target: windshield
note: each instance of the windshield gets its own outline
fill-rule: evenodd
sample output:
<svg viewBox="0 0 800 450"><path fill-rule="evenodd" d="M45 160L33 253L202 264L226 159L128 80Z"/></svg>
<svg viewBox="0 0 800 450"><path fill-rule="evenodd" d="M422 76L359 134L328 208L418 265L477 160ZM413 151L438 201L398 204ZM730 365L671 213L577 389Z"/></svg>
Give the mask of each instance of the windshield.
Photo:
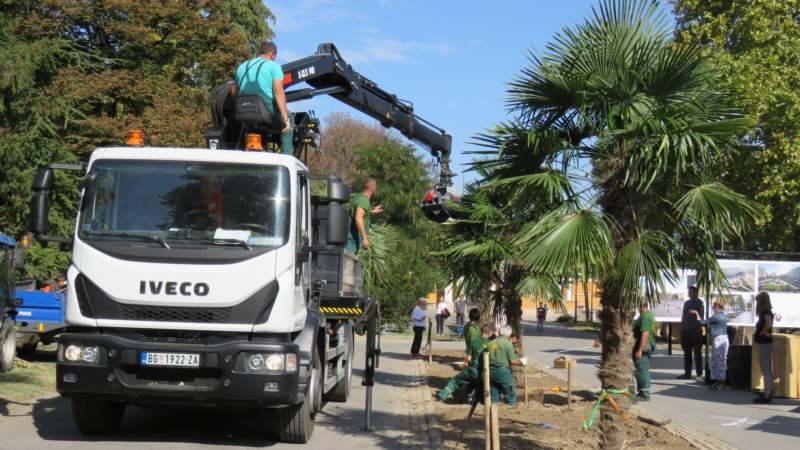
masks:
<svg viewBox="0 0 800 450"><path fill-rule="evenodd" d="M146 242L167 247L203 243L212 244L244 242L250 246L280 246L287 242L289 230L289 174L287 169L279 166L256 166L218 163L104 160L96 162L92 167L85 192L80 221L79 235L82 240L110 240Z"/></svg>

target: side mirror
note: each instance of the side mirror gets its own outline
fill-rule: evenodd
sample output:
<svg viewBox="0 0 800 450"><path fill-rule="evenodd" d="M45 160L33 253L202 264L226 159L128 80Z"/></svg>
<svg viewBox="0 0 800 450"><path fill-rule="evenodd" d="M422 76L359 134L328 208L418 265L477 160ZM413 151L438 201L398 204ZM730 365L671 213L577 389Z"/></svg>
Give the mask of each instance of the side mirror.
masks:
<svg viewBox="0 0 800 450"><path fill-rule="evenodd" d="M49 191L34 191L30 206L30 214L29 229L36 237L46 235L48 230L49 203L48 196Z"/></svg>
<svg viewBox="0 0 800 450"><path fill-rule="evenodd" d="M25 262L26 250L23 248L15 248L13 254L13 265L15 269L22 270L25 268Z"/></svg>
<svg viewBox="0 0 800 450"><path fill-rule="evenodd" d="M342 204L333 202L328 204L327 210L326 233L326 240L329 245L344 245L347 241L347 236L349 225L349 215Z"/></svg>
<svg viewBox="0 0 800 450"><path fill-rule="evenodd" d="M36 174L33 180L32 187L33 192L43 191L48 191L52 188L54 181L54 170L50 167L42 167Z"/></svg>
<svg viewBox="0 0 800 450"><path fill-rule="evenodd" d="M310 183L312 199L317 203L325 203L330 202L347 203L350 199L350 188L342 181L340 177L332 175L321 177L316 177L312 178Z"/></svg>
<svg viewBox="0 0 800 450"><path fill-rule="evenodd" d="M333 180L329 180L328 197L332 202L347 203L350 199L350 187L340 180L341 179L336 180L331 179Z"/></svg>

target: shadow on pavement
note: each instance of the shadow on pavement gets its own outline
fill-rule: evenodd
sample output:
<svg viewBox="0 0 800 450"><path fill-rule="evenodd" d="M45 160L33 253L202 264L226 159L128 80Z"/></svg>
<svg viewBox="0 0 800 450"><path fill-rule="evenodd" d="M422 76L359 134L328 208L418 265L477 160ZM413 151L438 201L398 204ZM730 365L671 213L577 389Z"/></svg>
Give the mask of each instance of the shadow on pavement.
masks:
<svg viewBox="0 0 800 450"><path fill-rule="evenodd" d="M796 437L800 437L800 418L792 418L784 416L776 416L778 415L767 418L759 423L746 428L749 430L756 430L774 434L781 434Z"/></svg>

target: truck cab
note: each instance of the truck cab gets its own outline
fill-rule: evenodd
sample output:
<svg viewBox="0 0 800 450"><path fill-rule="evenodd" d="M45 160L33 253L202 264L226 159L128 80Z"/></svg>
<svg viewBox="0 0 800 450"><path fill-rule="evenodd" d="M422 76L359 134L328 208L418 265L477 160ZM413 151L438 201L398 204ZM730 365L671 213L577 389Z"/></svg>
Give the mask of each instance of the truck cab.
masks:
<svg viewBox="0 0 800 450"><path fill-rule="evenodd" d="M363 300L356 257L343 249L348 217L342 206L349 200L349 189L336 177L313 181L304 163L291 156L271 153L179 148L120 147L95 149L88 161L72 245L71 263L67 273L65 316L67 328L58 341L57 391L72 399L74 422L83 434L109 433L119 424L127 404L168 404L271 408L276 416L273 430L283 442L305 442L312 436L314 415L322 408L322 400L347 401L353 350L353 324L350 316L334 316L320 312L322 298ZM54 179L51 168L44 168L34 182L32 229L37 235L47 235L46 200ZM332 262L319 255L338 255ZM312 184L320 194L312 195Z"/></svg>

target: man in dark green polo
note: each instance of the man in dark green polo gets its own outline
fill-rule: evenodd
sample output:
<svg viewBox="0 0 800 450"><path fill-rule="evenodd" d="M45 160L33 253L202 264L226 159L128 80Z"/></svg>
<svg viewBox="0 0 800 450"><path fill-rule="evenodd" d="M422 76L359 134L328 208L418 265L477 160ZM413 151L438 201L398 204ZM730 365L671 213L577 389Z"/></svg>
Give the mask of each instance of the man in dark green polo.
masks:
<svg viewBox="0 0 800 450"><path fill-rule="evenodd" d="M511 407L516 406L516 387L510 367L512 365L519 365L523 366L527 365L527 358L517 358L513 345L509 339L512 333L511 328L507 325L500 328L498 337L493 340L489 341L488 346L490 366L491 398L493 403L499 402L499 390L503 391L506 403Z"/></svg>
<svg viewBox="0 0 800 450"><path fill-rule="evenodd" d="M640 306L640 315L634 322L634 329L635 345L633 353L633 358L635 369L635 376L637 387L637 397L643 400L650 400L650 359L655 348L655 319L653 314L649 309L649 304L646 302Z"/></svg>
<svg viewBox="0 0 800 450"><path fill-rule="evenodd" d="M490 334L490 329L488 325L483 325L479 331L481 334L471 340L467 348L465 356L468 366L460 371L457 375L450 379L445 387L438 394L439 400L444 401L451 397L461 386L468 386L467 396L470 403L480 376L481 358L481 353L487 349L487 339Z"/></svg>
<svg viewBox="0 0 800 450"><path fill-rule="evenodd" d="M371 218L372 214L380 214L384 208L380 205L373 207L371 205L371 201L377 190L377 184L375 178L367 177L363 182L362 187L362 191L351 196L349 205L351 218L350 229L348 235L347 249L354 253L358 252L362 249L368 249L370 244L368 235L368 231L371 225Z"/></svg>
<svg viewBox="0 0 800 450"><path fill-rule="evenodd" d="M464 327L463 334L465 339L465 343L468 348L470 343L470 342L477 337L481 337L481 323L480 325L481 313L478 308L471 308L468 314L470 320Z"/></svg>

